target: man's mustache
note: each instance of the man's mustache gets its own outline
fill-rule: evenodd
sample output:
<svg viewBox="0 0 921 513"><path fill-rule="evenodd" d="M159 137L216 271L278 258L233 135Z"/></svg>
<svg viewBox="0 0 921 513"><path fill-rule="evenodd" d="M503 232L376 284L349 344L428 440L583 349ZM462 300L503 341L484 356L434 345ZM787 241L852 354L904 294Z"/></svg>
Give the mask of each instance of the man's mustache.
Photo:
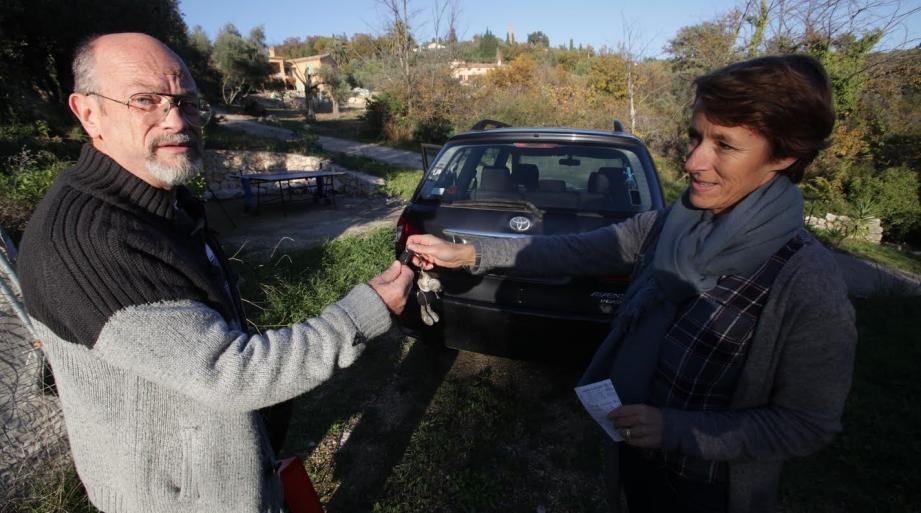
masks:
<svg viewBox="0 0 921 513"><path fill-rule="evenodd" d="M158 147L166 145L184 145L192 147L197 150L201 151L200 138L196 135L191 135L187 133L183 133L179 134L165 134L157 136L153 139L150 142L147 149L149 154L153 154Z"/></svg>

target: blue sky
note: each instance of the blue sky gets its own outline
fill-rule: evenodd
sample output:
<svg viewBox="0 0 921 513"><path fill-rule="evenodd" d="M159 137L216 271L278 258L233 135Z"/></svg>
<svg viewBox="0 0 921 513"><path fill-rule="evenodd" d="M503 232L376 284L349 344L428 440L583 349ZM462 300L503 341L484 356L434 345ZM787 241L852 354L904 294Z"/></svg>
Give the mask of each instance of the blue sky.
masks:
<svg viewBox="0 0 921 513"><path fill-rule="evenodd" d="M740 4L740 0L632 0L628 1L600 0L460 0L459 35L464 40L488 29L502 38L511 25L518 41L524 41L529 33L540 30L549 36L552 45L568 44L571 37L575 44L590 44L597 49L604 45L614 48L622 39L624 19L632 26L647 56L661 56L668 41L681 27L706 21ZM244 34L257 25L264 25L269 44L278 43L290 36L323 35L362 32L377 34L383 33L384 17L378 3L373 0L337 0L327 1L305 0L180 0L180 10L189 26L201 25L212 39L225 23L232 22ZM411 5L420 12L415 19L415 33L424 41L433 35L432 10L433 0L412 0ZM891 47L905 39L914 39L916 45L921 37L921 12L913 15L901 30L896 30L884 44ZM921 0L908 0L904 4L910 8Z"/></svg>

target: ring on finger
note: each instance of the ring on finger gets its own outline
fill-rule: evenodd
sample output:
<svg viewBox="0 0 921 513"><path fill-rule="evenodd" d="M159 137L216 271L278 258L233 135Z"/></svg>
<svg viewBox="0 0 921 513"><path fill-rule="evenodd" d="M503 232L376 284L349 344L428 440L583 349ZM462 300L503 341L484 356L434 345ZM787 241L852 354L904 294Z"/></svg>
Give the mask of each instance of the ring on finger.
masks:
<svg viewBox="0 0 921 513"><path fill-rule="evenodd" d="M623 433L625 440L630 441L631 439L631 429L629 428L624 428Z"/></svg>

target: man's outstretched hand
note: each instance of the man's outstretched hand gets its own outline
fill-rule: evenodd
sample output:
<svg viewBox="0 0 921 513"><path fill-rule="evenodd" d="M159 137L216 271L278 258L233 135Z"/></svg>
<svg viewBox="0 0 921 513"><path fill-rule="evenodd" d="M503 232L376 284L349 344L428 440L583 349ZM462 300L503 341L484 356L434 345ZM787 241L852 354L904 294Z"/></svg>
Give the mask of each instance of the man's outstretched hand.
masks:
<svg viewBox="0 0 921 513"><path fill-rule="evenodd" d="M368 283L382 299L390 311L398 315L403 311L412 285L413 276L413 272L408 266L400 264L397 260L390 267L379 275L371 279Z"/></svg>

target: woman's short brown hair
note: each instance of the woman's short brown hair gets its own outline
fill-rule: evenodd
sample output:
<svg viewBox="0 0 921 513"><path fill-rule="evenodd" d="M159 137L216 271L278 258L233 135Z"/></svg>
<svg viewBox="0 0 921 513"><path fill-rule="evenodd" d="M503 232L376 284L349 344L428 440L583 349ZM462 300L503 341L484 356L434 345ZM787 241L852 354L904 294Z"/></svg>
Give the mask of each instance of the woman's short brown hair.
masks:
<svg viewBox="0 0 921 513"><path fill-rule="evenodd" d="M773 158L795 157L797 161L784 171L794 183L801 181L806 168L821 150L828 146L835 119L830 83L826 71L816 59L803 55L787 55L762 57L733 64L699 77L694 82L696 89L694 108L704 114L712 122L726 126L744 126L754 130L769 140Z"/></svg>

